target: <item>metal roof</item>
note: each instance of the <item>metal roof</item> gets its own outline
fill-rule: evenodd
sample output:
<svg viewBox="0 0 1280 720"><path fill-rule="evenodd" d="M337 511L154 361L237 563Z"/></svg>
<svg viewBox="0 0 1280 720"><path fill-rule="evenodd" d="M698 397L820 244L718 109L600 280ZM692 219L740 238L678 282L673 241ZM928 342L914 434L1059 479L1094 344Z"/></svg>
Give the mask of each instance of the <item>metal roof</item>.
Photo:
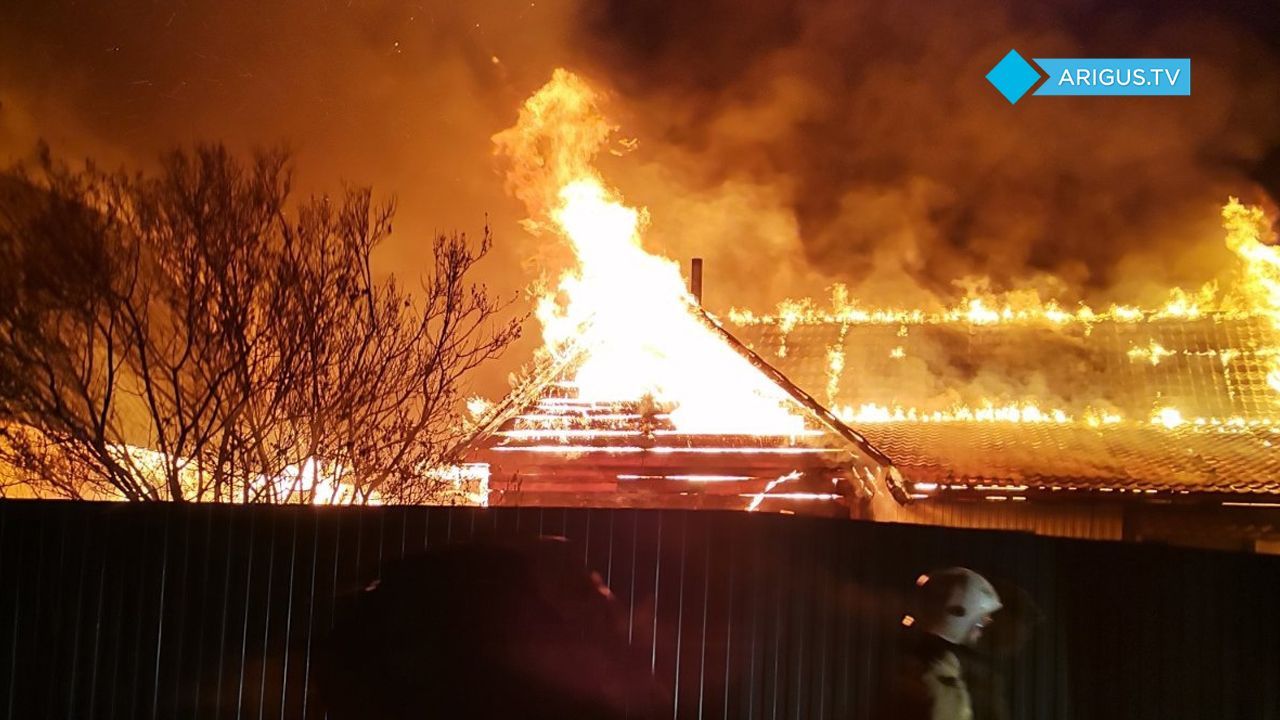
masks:
<svg viewBox="0 0 1280 720"><path fill-rule="evenodd" d="M773 322L756 323L734 328L735 333L792 379L834 409L895 463L916 496L959 491L1019 499L1035 495L1079 496L1081 491L1173 495L1204 493L1248 496L1280 492L1280 392L1268 385L1266 373L1280 362L1280 334L1267 317L1211 315L1191 319L1165 318L1058 325L1021 323L812 323L785 329ZM1001 417L974 418L975 408L1033 407L1027 422Z"/></svg>

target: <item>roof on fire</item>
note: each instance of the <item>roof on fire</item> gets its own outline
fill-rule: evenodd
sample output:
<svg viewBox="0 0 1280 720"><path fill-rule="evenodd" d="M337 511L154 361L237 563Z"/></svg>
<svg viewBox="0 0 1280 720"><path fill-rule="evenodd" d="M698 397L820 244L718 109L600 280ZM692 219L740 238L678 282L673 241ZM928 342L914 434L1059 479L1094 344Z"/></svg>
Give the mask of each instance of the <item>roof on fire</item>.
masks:
<svg viewBox="0 0 1280 720"><path fill-rule="evenodd" d="M1280 494L1280 392L1268 385L1267 375L1280 361L1280 332L1263 316L1208 315L1195 318L1148 318L1055 326L1012 323L976 325L960 321L907 324L818 322L785 329L774 322L754 322L735 328L735 333L794 381L820 398L894 461L914 496L956 494L1015 500L1033 497L1074 497L1096 493L1178 495L1210 493L1223 498L1249 500L1261 494Z"/></svg>
<svg viewBox="0 0 1280 720"><path fill-rule="evenodd" d="M579 400L570 377L583 349L569 347L559 359L543 358L519 386L481 420L465 452L470 459L489 461L494 474L490 482L538 503L586 501L644 505L656 495L683 496L694 506L750 508L785 505L788 500L847 502L850 495L866 496L886 488L901 500L907 496L889 459L862 436L701 310L691 306L713 331L783 390L797 413L805 417L807 431L802 436L684 433L673 427L664 409L641 400L627 403L598 403Z"/></svg>

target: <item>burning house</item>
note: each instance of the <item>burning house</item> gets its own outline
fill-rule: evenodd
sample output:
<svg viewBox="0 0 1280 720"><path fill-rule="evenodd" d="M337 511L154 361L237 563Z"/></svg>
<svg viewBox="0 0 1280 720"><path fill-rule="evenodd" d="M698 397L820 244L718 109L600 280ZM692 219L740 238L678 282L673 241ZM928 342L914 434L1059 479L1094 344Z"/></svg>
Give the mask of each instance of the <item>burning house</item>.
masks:
<svg viewBox="0 0 1280 720"><path fill-rule="evenodd" d="M1228 245L1242 261L1234 289L1208 288L1197 297L1177 290L1163 307L1065 310L1051 303L974 298L960 307L935 313L868 310L853 305L838 288L828 311L809 303L784 303L772 317L732 312L738 334L805 388L810 388L897 465L910 503L873 503L868 514L879 519L1015 529L1078 537L1150 539L1227 547L1273 547L1280 525L1280 329L1277 320L1280 254L1263 240L1269 228L1260 211L1232 201L1223 209Z"/></svg>
<svg viewBox="0 0 1280 720"><path fill-rule="evenodd" d="M571 73L560 72L524 105L516 126L494 137L499 153L509 161L508 188L529 207L531 232L565 240L574 252L574 266L540 296L537 312L545 344L533 369L506 400L480 414L470 456L490 466L490 498L493 503L607 504L789 509L790 504L816 502L847 517L851 498L866 496L893 474L890 462L861 436L705 314L687 288L678 263L645 251L639 237L647 218L643 210L627 206L591 164L613 129L600 113L592 89Z"/></svg>
<svg viewBox="0 0 1280 720"><path fill-rule="evenodd" d="M489 410L477 432L471 459L489 464L491 500L498 503L564 506L685 507L803 512L848 516L860 499L870 498L878 487L899 486L891 462L856 431L735 338L698 307L690 305L687 314L702 323L711 338L718 338L770 384L742 388L745 394L770 394L770 401L786 413L777 427L758 427L740 417L714 418L691 424L680 416L681 405L665 403L650 394L637 398L584 396L574 374L586 359L587 348L574 346L563 360L546 363L500 405Z"/></svg>
<svg viewBox="0 0 1280 720"><path fill-rule="evenodd" d="M1280 338L1267 318L1212 313L1188 319L1144 315L1050 328L1034 322L973 323L967 319L923 319L901 324L820 321L789 327L777 318L756 318L736 330L772 359L804 386L819 388L840 417L854 426L900 470L909 502L873 502L867 514L877 519L1027 530L1048 534L1111 539L1153 539L1233 546L1266 543L1280 528L1276 517L1280 504L1280 396L1266 383L1269 361ZM994 387L981 374L996 371L1003 382ZM1027 397L1056 398L1051 406ZM967 368L968 376L956 379L956 367Z"/></svg>
<svg viewBox="0 0 1280 720"><path fill-rule="evenodd" d="M952 526L1000 528L1093 539L1141 539L1226 547L1270 548L1280 527L1280 395L1267 383L1280 338L1269 318L1258 314L1196 311L1180 317L1158 309L1048 325L1028 317L984 321L956 314L882 320L832 315L736 317L731 332L691 309L791 398L788 403L806 423L801 434L681 432L653 401L581 401L571 378L576 359L545 367L485 417L472 458L490 464L491 502L562 506L690 507L782 511ZM1005 397L983 380L959 381L953 368L964 365L1003 377ZM1051 406L1025 399L1033 385L1039 397L1058 398Z"/></svg>
<svg viewBox="0 0 1280 720"><path fill-rule="evenodd" d="M1014 529L1073 537L1157 539L1200 544L1267 547L1280 530L1280 453L1280 345L1277 252L1261 240L1266 227L1260 212L1232 202L1225 210L1229 245L1244 261L1239 291L1216 298L1176 292L1164 308L1065 309L1051 302L1012 303L974 297L958 308L936 312L862 309L838 291L829 311L809 302L784 304L773 316L732 311L730 332L698 304L701 263L695 263L691 294L676 262L644 251L639 237L647 218L608 187L591 163L613 129L600 114L590 87L562 70L523 107L518 125L494 137L499 153L510 162L509 189L530 208L529 230L568 241L577 262L538 301L545 347L508 398L479 412L467 459L487 464L492 504L666 506L780 510L921 523Z"/></svg>

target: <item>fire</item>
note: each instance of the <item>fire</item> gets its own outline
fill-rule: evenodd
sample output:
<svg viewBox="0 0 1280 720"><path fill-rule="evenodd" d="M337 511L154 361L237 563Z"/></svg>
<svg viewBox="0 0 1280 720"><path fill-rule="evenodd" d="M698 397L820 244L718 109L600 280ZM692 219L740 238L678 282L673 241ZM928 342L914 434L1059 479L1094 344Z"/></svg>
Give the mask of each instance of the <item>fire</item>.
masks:
<svg viewBox="0 0 1280 720"><path fill-rule="evenodd" d="M1170 407L1165 407L1157 410L1153 415L1152 422L1168 429L1174 429L1182 425L1186 422L1182 414L1178 409Z"/></svg>
<svg viewBox="0 0 1280 720"><path fill-rule="evenodd" d="M255 503L329 505L382 505L385 499L379 491L358 487L353 469L310 457L296 464L289 464L273 475L258 475L227 480L218 501L232 504ZM107 450L120 466L128 469L135 479L150 487L165 488L171 468L185 499L212 501L214 469L191 458L171 456L156 450L132 444L107 445ZM444 464L423 470L422 475L436 482L440 492L437 501L447 504L487 505L489 501L489 466L482 463ZM22 470L0 464L0 479L16 480L19 497L53 498L61 496L48 493L42 487L23 482ZM85 500L112 502L121 502L129 499L122 491L102 483L78 488Z"/></svg>
<svg viewBox="0 0 1280 720"><path fill-rule="evenodd" d="M856 409L850 406L842 406L835 408L836 415L846 422L856 424L899 423L903 422L944 423L968 422L1069 424L1076 420L1060 408L1044 409L1032 402L1001 404L985 403L977 407L957 405L945 410L930 411L896 405L891 407L872 403L863 404ZM1119 416L1105 416L1114 418L1119 422ZM1087 420L1094 425L1090 415Z"/></svg>
<svg viewBox="0 0 1280 720"><path fill-rule="evenodd" d="M781 484L795 480L800 477L800 472L792 472L785 475L780 476L768 483L761 492L749 496L751 499L746 508L747 511L752 512L757 510L761 504L774 488Z"/></svg>
<svg viewBox="0 0 1280 720"><path fill-rule="evenodd" d="M1095 429L1127 423L1131 426L1147 424L1171 430L1182 427L1211 428L1226 431L1233 429L1268 428L1276 424L1271 418L1247 418L1237 415L1225 417L1188 416L1179 408L1172 406L1157 407L1147 419L1138 418L1128 419L1118 412L1087 407L1078 417L1058 408L1043 408L1033 401L1002 404L988 401L976 406L954 405L944 410L929 410L899 405L888 406L875 403L865 403L855 408L847 405L834 407L834 412L842 421L857 425L900 423L932 423L937 424L960 423L1030 424L1061 426L1082 424Z"/></svg>
<svg viewBox="0 0 1280 720"><path fill-rule="evenodd" d="M1175 354L1174 352L1168 350L1157 342L1153 341L1146 347L1136 347L1132 348L1127 352L1127 356L1134 361L1148 361L1154 366L1159 364L1163 358Z"/></svg>
<svg viewBox="0 0 1280 720"><path fill-rule="evenodd" d="M1271 313L1255 304L1238 298L1219 298L1216 283L1208 283L1195 293L1174 287L1163 305L1152 307L1114 304L1103 310L1097 310L1084 303L1071 310L1054 299L1042 300L1037 293L1015 292L1005 294L989 293L969 296L956 305L938 310L887 307L867 308L849 300L847 287L840 283L832 286L830 308L824 308L811 299L785 299L778 304L773 314L762 315L746 309L732 307L727 316L738 326L775 325L784 336L797 326L813 324L877 325L966 324L977 326L1005 324L1061 326L1073 323L1091 325L1104 322L1135 323L1168 319L1194 319L1209 313L1239 318Z"/></svg>
<svg viewBox="0 0 1280 720"><path fill-rule="evenodd" d="M965 318L971 323L980 325L985 324L990 324L998 322L1002 319L1007 319L1012 313L1011 309L1006 306L1004 313L1000 313L987 308L981 299L970 299L967 305L967 309L965 313Z"/></svg>
<svg viewBox="0 0 1280 720"><path fill-rule="evenodd" d="M847 286L838 282L830 288L829 308L824 308L810 298L782 300L770 316L735 307L729 311L729 319L740 326L775 324L784 336L800 324L899 324L903 325L965 323L976 326L1000 324L1034 324L1058 326L1074 323L1089 325L1105 322L1134 323L1174 319L1196 319L1208 314L1233 318L1270 317L1280 329L1280 247L1275 246L1268 217L1260 206L1245 206L1232 197L1222 210L1227 246L1241 259L1243 272L1239 284L1224 293L1214 280L1193 291L1177 287L1170 289L1165 303L1154 307L1114 304L1100 311L1080 302L1073 310L1065 307L1056 299L1043 299L1036 291L989 292L983 282L972 283L963 299L953 306L931 310L919 308L865 307L852 297Z"/></svg>
<svg viewBox="0 0 1280 720"><path fill-rule="evenodd" d="M1112 425L1123 421L1123 416L1118 413L1098 410L1088 410L1084 416L1084 420L1087 425L1094 428L1098 428L1107 425Z"/></svg>
<svg viewBox="0 0 1280 720"><path fill-rule="evenodd" d="M839 382L845 367L845 355L843 343L830 345L827 349L827 378L826 393L828 405L833 404L839 390Z"/></svg>
<svg viewBox="0 0 1280 720"><path fill-rule="evenodd" d="M1155 313L1155 317L1179 318L1192 319L1199 317L1202 312L1202 307L1212 307L1217 293L1217 283L1210 282L1203 286L1198 293L1192 294L1180 288L1171 289L1169 299L1165 306Z"/></svg>
<svg viewBox="0 0 1280 720"><path fill-rule="evenodd" d="M1054 299L1043 300L1036 292L992 293L976 282L957 305L936 309L861 306L844 284L833 285L828 308L808 298L782 300L770 316L733 307L728 318L739 326L769 325L777 328L776 355L786 358L789 333L798 326L811 324L862 325L899 325L899 336L906 336L908 327L919 325L958 324L978 327L1006 324L1032 325L1059 328L1075 323L1088 333L1095 325L1108 322L1129 324L1192 320L1211 316L1215 319L1267 318L1280 331L1280 248L1271 229L1271 221L1261 207L1244 205L1232 197L1221 210L1228 248L1240 259L1240 270L1234 282L1223 290L1215 280L1194 290L1172 287L1164 304L1155 307L1115 304L1101 311L1081 303L1072 310ZM1270 344L1220 350L1171 350L1152 340L1128 349L1129 360L1157 365L1172 355L1218 354L1224 367L1240 356L1258 357L1267 364L1266 385L1280 393L1280 348ZM846 408L845 419L856 422L886 422L893 419L922 418L955 420L978 419L986 415L988 406L938 411L925 411L864 405L859 411ZM1168 413L1156 413L1155 424L1172 428L1184 423ZM1116 422L1105 413L1082 419L1095 428ZM1194 424L1235 426L1232 418L1197 418ZM834 396L834 361L829 354L827 395ZM889 352L892 359L905 358L905 351L900 345ZM1018 413L1001 413L1009 418Z"/></svg>
<svg viewBox="0 0 1280 720"><path fill-rule="evenodd" d="M474 396L467 399L466 404L467 412L471 419L477 419L486 415L491 409L493 405L492 401L486 398L478 396Z"/></svg>
<svg viewBox="0 0 1280 720"><path fill-rule="evenodd" d="M1224 226L1227 231L1227 245L1243 262L1241 290L1251 304L1269 317L1276 328L1280 329L1280 248L1275 243L1269 219L1261 207L1244 205L1232 197L1222 211ZM1267 378L1269 387L1280 393L1280 357L1273 356Z"/></svg>
<svg viewBox="0 0 1280 720"><path fill-rule="evenodd" d="M790 398L748 361L722 341L695 308L676 262L645 250L640 239L647 220L646 210L625 204L618 191L608 186L592 163L615 129L599 111L600 96L578 76L561 69L523 105L517 124L493 137L499 154L509 159L508 190L525 202L531 215L525 226L535 233L551 232L568 242L577 264L561 276L553 291L540 296L535 313L543 328L545 350L558 357L574 347L582 356L573 372L578 399L593 402L622 402L648 399L669 412L672 424L682 432L799 434L804 430L803 418L784 407Z"/></svg>
<svg viewBox="0 0 1280 720"><path fill-rule="evenodd" d="M1227 233L1226 245L1243 261L1241 289L1254 305L1271 318L1280 328L1280 247L1275 246L1275 238L1270 229L1270 222L1262 208L1257 206L1245 206L1233 197L1221 211Z"/></svg>
<svg viewBox="0 0 1280 720"><path fill-rule="evenodd" d="M312 457L300 463L287 466L274 476L259 475L226 496L225 502L235 503L264 501L287 504L337 505L360 504L374 506L383 505L383 496L377 491L363 491L353 483L354 475L350 468L339 467ZM443 491L441 501L482 506L488 505L489 485L489 465L475 463L453 464L424 470L423 475L438 482ZM169 457L161 452L136 446L128 445L111 448L113 452L156 486L163 485L164 469ZM199 497L202 485L207 484L208 470L187 459L179 459L179 480L187 497ZM106 495L92 499L109 500L124 500L123 495Z"/></svg>
<svg viewBox="0 0 1280 720"><path fill-rule="evenodd" d="M299 464L286 466L278 475L270 477L260 475L250 480L248 484L230 492L225 500L233 503L267 501L278 503L308 503L316 505L337 505L357 503L372 505L382 505L381 496L375 491L364 498L352 483L349 470L333 467L314 458L309 458ZM171 458L162 452L133 445L120 445L109 449L124 464L155 486L163 486L166 468ZM212 473L195 461L185 458L177 458L176 463L178 479L186 497L198 497ZM96 499L109 500L124 500L124 495L109 495Z"/></svg>

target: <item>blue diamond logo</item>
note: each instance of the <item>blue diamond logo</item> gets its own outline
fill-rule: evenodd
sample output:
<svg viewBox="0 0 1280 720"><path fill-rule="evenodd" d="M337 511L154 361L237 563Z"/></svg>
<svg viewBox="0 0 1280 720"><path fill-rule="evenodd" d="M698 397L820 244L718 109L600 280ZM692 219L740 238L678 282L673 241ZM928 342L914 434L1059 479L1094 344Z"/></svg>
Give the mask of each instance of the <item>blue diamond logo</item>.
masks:
<svg viewBox="0 0 1280 720"><path fill-rule="evenodd" d="M987 80L1012 104L1016 102L1041 79L1041 74L1038 69L1026 60L1013 49L985 76Z"/></svg>

